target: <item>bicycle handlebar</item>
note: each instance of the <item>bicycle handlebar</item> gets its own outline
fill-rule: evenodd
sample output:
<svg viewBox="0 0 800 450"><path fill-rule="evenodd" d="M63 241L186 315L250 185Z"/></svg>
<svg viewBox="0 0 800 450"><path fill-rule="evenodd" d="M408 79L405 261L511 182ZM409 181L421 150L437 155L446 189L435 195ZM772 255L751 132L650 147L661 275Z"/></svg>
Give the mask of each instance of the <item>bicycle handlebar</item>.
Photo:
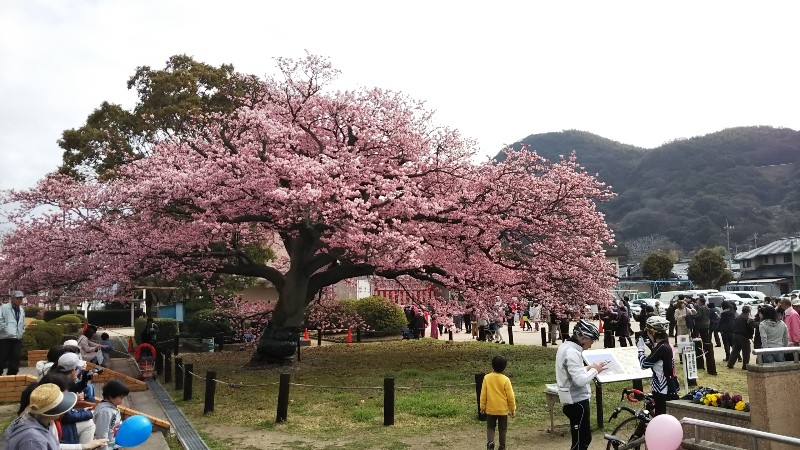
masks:
<svg viewBox="0 0 800 450"><path fill-rule="evenodd" d="M633 388L629 389L625 387L622 391L621 401L624 400L627 396L627 400L632 403L637 403L640 401L637 399L630 396L634 395L644 395L644 392L640 390Z"/></svg>

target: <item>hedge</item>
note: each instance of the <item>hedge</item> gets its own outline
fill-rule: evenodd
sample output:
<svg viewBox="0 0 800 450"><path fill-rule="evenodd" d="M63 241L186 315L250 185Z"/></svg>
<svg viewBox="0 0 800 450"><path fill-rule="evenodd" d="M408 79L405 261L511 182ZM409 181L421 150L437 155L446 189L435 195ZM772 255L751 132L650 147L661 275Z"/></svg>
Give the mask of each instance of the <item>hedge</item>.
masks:
<svg viewBox="0 0 800 450"><path fill-rule="evenodd" d="M399 335L407 325L407 321L405 315L400 307L394 302L383 297L373 296L359 299L352 302L355 309L359 316L364 320L371 330L367 335L382 336Z"/></svg>
<svg viewBox="0 0 800 450"><path fill-rule="evenodd" d="M100 327L115 326L130 326L131 313L131 309L105 309L101 310L89 310L88 315L88 319L89 323ZM134 309L134 317L140 317L143 313L141 309Z"/></svg>
<svg viewBox="0 0 800 450"><path fill-rule="evenodd" d="M77 310L77 313L73 310L47 310L49 311L44 311L42 319L49 322L58 317L70 314L75 314L79 315L83 317L85 312L82 310Z"/></svg>
<svg viewBox="0 0 800 450"><path fill-rule="evenodd" d="M157 348L167 348L171 349L172 342L174 341L174 337L180 333L180 322L174 319L166 318L154 318L154 322L158 328L157 336L152 344ZM144 329L146 322L146 317L138 317L134 323L134 338L138 345L141 343L141 333Z"/></svg>
<svg viewBox="0 0 800 450"><path fill-rule="evenodd" d="M85 320L83 316L75 314L65 314L67 315L62 315L46 323L51 324L61 325L63 333L77 333L82 332L83 324Z"/></svg>
<svg viewBox="0 0 800 450"><path fill-rule="evenodd" d="M63 327L56 324L46 323L27 327L23 336L21 359L27 359L27 350L48 350L54 346L63 344L64 339L63 337L64 331Z"/></svg>

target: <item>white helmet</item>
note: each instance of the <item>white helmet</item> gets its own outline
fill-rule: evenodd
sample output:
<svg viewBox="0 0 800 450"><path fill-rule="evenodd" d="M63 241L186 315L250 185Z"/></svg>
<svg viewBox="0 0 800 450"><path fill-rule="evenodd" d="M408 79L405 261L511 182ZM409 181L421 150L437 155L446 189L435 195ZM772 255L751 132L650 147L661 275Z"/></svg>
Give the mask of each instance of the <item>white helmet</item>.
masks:
<svg viewBox="0 0 800 450"><path fill-rule="evenodd" d="M646 328L650 330L656 331L667 332L669 328L669 324L668 320L660 316L650 316L646 321Z"/></svg>

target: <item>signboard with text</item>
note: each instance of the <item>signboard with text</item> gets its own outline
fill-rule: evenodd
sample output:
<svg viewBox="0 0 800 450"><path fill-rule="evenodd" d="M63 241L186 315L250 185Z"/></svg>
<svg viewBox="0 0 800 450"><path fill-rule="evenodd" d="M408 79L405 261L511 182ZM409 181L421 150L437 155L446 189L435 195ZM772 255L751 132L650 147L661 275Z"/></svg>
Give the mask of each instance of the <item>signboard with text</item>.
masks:
<svg viewBox="0 0 800 450"><path fill-rule="evenodd" d="M605 349L587 350L583 352L583 358L589 364L601 361L610 361L606 369L597 376L597 380L602 383L613 382L649 378L653 375L651 369L642 369L639 362L637 347L630 347L621 347Z"/></svg>

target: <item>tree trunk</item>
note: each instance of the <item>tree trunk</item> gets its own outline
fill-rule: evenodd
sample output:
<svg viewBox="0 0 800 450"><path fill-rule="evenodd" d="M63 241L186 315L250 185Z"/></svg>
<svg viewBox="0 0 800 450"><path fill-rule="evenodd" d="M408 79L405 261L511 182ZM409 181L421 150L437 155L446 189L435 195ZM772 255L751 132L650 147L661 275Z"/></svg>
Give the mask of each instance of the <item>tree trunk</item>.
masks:
<svg viewBox="0 0 800 450"><path fill-rule="evenodd" d="M251 360L251 364L278 363L284 364L293 362L295 357L308 297L308 285L310 277L299 275L290 271L287 275L283 289L279 291L279 298L271 319L263 331L258 342L257 349Z"/></svg>

